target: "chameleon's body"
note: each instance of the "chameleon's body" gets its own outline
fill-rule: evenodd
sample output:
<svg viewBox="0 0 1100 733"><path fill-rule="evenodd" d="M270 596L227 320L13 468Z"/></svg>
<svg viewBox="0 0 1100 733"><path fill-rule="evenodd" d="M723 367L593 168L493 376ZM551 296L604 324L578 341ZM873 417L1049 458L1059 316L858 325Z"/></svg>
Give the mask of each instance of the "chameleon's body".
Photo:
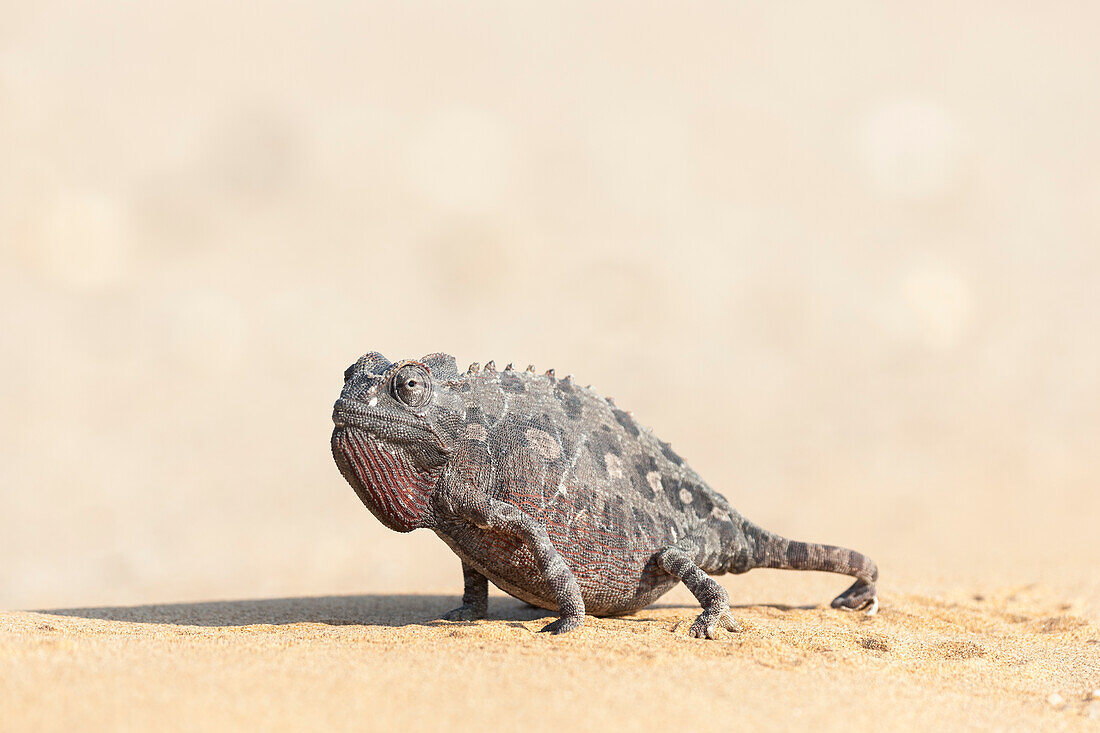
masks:
<svg viewBox="0 0 1100 733"><path fill-rule="evenodd" d="M547 629L559 633L581 625L585 612L600 616L626 613L645 607L682 580L705 609L692 628L692 635L714 637L719 627L735 629L725 590L708 576L761 567L825 570L855 576L858 580L832 604L849 610L875 606L876 565L861 554L842 548L788 541L751 524L700 478L670 447L594 391L553 375L474 365L460 376L452 356L434 353L418 361L391 363L377 352L360 357L345 373L345 385L333 412L332 450L338 466L361 500L386 526L401 532L423 527L433 529L462 560L465 585L463 605L445 616L453 620L483 617L487 606L487 579L520 600L561 613Z"/></svg>

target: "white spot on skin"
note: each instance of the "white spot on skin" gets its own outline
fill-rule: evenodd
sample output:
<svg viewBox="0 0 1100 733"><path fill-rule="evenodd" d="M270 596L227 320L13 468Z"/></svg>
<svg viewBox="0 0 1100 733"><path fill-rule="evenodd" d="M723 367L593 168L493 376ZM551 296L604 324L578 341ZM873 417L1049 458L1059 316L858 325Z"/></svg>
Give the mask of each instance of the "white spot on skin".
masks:
<svg viewBox="0 0 1100 733"><path fill-rule="evenodd" d="M378 401L378 397L376 396L370 399L368 403L369 408L370 407L374 407L377 405Z"/></svg>
<svg viewBox="0 0 1100 733"><path fill-rule="evenodd" d="M693 500L693 495L688 489L684 488L679 491L679 497L682 503L686 504L690 504Z"/></svg>
<svg viewBox="0 0 1100 733"><path fill-rule="evenodd" d="M586 443L587 439L587 434L582 434L577 444L571 461L567 469L563 471L555 494L550 501L555 501L559 496L566 497L568 494L565 485L565 481L572 473L581 454L581 450Z"/></svg>
<svg viewBox="0 0 1100 733"><path fill-rule="evenodd" d="M561 453L561 447L555 438L546 432L535 428L529 428L524 432L529 442L544 460L551 461L559 457Z"/></svg>
<svg viewBox="0 0 1100 733"><path fill-rule="evenodd" d="M712 509L711 514L712 517L721 521L730 521L730 515L716 506Z"/></svg>
<svg viewBox="0 0 1100 733"><path fill-rule="evenodd" d="M483 442L487 440L487 431L485 427L479 423L470 423L465 427L464 436L470 439Z"/></svg>
<svg viewBox="0 0 1100 733"><path fill-rule="evenodd" d="M659 473L655 471L647 472L646 479L648 484L655 493L663 490L663 485Z"/></svg>
<svg viewBox="0 0 1100 733"><path fill-rule="evenodd" d="M605 456L605 462L609 477L613 479L622 479L624 475L623 465L620 459L612 453L607 453Z"/></svg>

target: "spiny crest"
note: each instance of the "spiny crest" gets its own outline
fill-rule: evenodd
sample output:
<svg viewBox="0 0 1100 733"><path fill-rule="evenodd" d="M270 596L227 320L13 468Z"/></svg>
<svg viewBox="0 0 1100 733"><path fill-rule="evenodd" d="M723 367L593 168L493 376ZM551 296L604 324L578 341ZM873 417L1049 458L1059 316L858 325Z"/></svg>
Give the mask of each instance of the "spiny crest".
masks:
<svg viewBox="0 0 1100 733"><path fill-rule="evenodd" d="M466 372L467 375L477 374L482 372L489 373L497 373L497 368L495 364L495 360L490 360L482 367L477 361L470 364ZM504 371L514 371L514 365L510 362L504 369Z"/></svg>
<svg viewBox="0 0 1100 733"><path fill-rule="evenodd" d="M494 360L490 360L483 366L478 362L472 362L465 371L465 375L474 375L484 373L497 373L497 368ZM442 360L449 360L450 367L454 369L453 379L458 377L457 367L454 363L454 358L444 354L434 354L424 358L425 363L429 363L434 375L437 369L436 364ZM553 382L558 382L555 369L551 368L542 373ZM575 384L573 374L567 374L562 381L571 385ZM512 372L516 370L514 363L510 362L504 367L503 372ZM529 364L524 371L533 375L537 373L534 364ZM439 367L442 373L446 373L447 367L445 364Z"/></svg>

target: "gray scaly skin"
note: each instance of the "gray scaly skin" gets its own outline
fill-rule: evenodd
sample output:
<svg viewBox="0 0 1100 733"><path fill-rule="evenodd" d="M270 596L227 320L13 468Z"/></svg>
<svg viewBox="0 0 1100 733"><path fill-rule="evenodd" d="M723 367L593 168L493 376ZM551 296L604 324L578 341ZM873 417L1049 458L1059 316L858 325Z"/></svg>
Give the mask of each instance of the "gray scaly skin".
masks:
<svg viewBox="0 0 1100 733"><path fill-rule="evenodd" d="M585 615L621 615L647 606L682 580L704 608L689 632L695 637L716 638L719 628L737 630L725 589L709 576L766 568L828 571L853 576L857 580L831 603L835 608L876 610L877 567L868 557L848 549L786 540L748 521L702 480L671 448L609 400L549 371L544 374L474 365L460 375L453 357L442 353L395 363L372 351L346 370L344 387L334 407L331 446L336 463L361 500L384 525L401 533L424 527L435 531L461 559L464 582L463 604L444 616L450 620L471 620L486 616L488 580L517 599L560 613L543 631L561 633L580 627Z"/></svg>

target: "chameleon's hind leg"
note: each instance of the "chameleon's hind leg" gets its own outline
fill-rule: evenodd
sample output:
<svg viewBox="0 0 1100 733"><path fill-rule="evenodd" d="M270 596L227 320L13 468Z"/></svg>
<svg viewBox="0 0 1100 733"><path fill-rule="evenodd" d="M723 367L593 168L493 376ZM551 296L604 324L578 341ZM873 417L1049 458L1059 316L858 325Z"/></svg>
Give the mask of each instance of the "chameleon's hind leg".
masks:
<svg viewBox="0 0 1100 733"><path fill-rule="evenodd" d="M682 581L703 607L703 611L694 622L689 632L692 637L714 639L718 638L718 629L723 628L732 631L741 631L740 625L730 612L728 594L724 588L699 568L688 554L678 547L670 546L656 553L655 560L661 569Z"/></svg>
<svg viewBox="0 0 1100 733"><path fill-rule="evenodd" d="M488 583L486 577L465 562L461 562L464 582L464 592L461 606L444 614L442 618L449 621L469 621L483 618L487 615L488 593Z"/></svg>

